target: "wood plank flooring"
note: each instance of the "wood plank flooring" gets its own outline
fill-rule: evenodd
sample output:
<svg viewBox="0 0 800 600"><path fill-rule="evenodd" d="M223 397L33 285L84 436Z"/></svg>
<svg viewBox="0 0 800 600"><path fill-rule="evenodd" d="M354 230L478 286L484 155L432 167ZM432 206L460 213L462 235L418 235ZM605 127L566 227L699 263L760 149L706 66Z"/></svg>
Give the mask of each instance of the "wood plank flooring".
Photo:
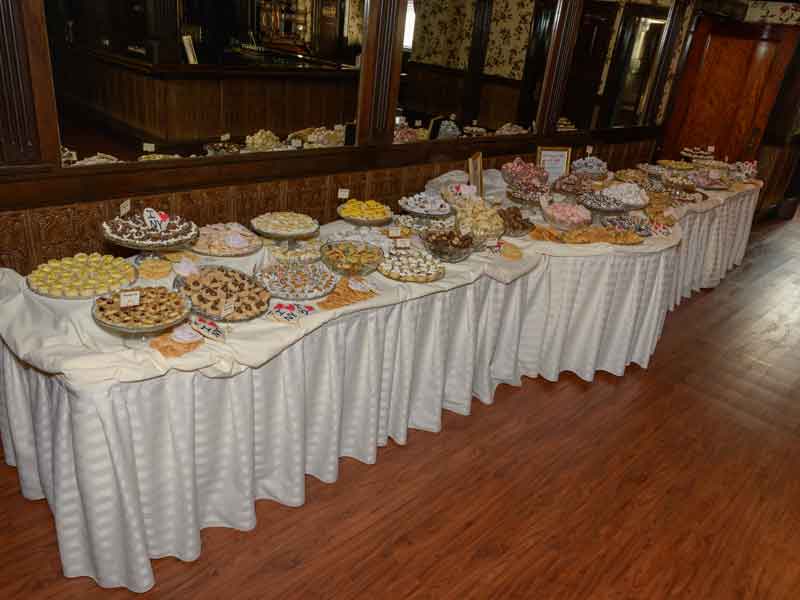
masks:
<svg viewBox="0 0 800 600"><path fill-rule="evenodd" d="M631 367L623 378L603 374L590 384L565 373L557 383L527 379L521 389L502 386L492 407L475 403L472 417L447 414L441 435L412 431L407 445L384 448L374 467L344 459L339 482L330 486L308 478L308 503L299 510L259 501L257 530L248 533L217 529L203 531L203 554L194 564L166 558L154 562L156 587L143 597L209 599L480 599L751 600L800 599L800 223L759 226L753 236L746 261L715 290L697 294L668 317L664 333L649 370ZM0 598L49 599L134 598L130 592L103 590L87 579L67 580L61 576L54 528L46 503L23 500L14 468L0 465Z"/></svg>

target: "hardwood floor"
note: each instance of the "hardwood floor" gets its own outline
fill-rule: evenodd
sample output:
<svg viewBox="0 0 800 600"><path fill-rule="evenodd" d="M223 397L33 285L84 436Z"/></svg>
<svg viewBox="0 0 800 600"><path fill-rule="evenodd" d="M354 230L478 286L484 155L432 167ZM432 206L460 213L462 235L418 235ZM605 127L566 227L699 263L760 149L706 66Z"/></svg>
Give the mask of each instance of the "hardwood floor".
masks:
<svg viewBox="0 0 800 600"><path fill-rule="evenodd" d="M166 558L154 562L156 586L146 598L453 599L479 598L659 600L800 599L800 222L762 225L754 233L746 261L716 289L698 294L671 314L649 370L631 367L623 378L602 374L591 385L565 373L558 383L527 379L521 389L502 386L492 407L476 403L470 418L447 414L441 435L413 431L407 446L383 448L375 467L344 459L339 482L331 486L309 478L307 504L299 510L259 501L257 530L243 533L224 529L203 531L203 554L194 564ZM103 590L87 579L67 580L61 574L52 520L46 504L22 499L14 469L0 465L0 598L50 599L133 598L131 592Z"/></svg>

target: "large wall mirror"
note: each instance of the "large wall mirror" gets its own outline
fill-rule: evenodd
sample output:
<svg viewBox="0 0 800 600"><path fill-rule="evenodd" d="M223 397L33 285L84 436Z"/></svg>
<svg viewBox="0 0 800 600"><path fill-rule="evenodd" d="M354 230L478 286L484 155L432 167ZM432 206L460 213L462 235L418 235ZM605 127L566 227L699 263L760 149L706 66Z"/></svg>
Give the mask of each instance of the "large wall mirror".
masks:
<svg viewBox="0 0 800 600"><path fill-rule="evenodd" d="M440 139L498 134L519 134L535 131L533 123L541 91L557 0L409 0L406 12L402 74L398 106L398 127L394 142L403 143L426 139L430 136Z"/></svg>
<svg viewBox="0 0 800 600"><path fill-rule="evenodd" d="M585 0L566 90L566 96L557 127L558 132L645 125L648 102L656 92L656 76L672 0Z"/></svg>
<svg viewBox="0 0 800 600"><path fill-rule="evenodd" d="M365 0L45 0L62 144L75 154L65 153L66 163L90 164L117 159L126 161L335 146L353 143L365 17Z"/></svg>

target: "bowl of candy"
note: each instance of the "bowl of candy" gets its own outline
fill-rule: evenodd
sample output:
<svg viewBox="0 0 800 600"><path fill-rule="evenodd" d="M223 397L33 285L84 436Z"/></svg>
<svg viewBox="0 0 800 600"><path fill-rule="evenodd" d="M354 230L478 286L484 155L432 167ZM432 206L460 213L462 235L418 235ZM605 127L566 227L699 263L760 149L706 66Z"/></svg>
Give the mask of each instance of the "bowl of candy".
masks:
<svg viewBox="0 0 800 600"><path fill-rule="evenodd" d="M517 238L526 236L534 227L534 223L525 217L519 207L509 207L507 208L501 208L497 211L504 223L505 227L505 236Z"/></svg>
<svg viewBox="0 0 800 600"><path fill-rule="evenodd" d="M557 201L547 202L542 204L542 213L546 221L554 228L563 231L567 231L589 225L592 221L592 214L588 209L583 206L564 201Z"/></svg>
<svg viewBox="0 0 800 600"><path fill-rule="evenodd" d="M468 234L462 234L455 230L447 231L430 231L420 236L426 249L437 258L445 262L454 263L460 262L469 257L473 250L475 241L472 235Z"/></svg>

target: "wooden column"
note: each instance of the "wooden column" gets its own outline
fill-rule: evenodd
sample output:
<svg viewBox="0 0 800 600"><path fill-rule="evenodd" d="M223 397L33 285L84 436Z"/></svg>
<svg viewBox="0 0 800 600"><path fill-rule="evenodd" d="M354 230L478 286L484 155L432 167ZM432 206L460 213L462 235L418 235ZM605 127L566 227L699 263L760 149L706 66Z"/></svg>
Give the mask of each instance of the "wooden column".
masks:
<svg viewBox="0 0 800 600"><path fill-rule="evenodd" d="M674 47L680 33L683 21L687 13L692 7L692 0L674 0L669 13L667 25L658 48L659 63L653 87L646 104L644 124L650 125L655 123L656 115L663 93L665 84L669 69Z"/></svg>
<svg viewBox="0 0 800 600"><path fill-rule="evenodd" d="M401 70L403 33L407 0L375 0L370 2L367 22L366 43L363 51L359 87L357 122L357 144L362 145L374 145L391 144L393 140L395 111L397 104Z"/></svg>
<svg viewBox="0 0 800 600"><path fill-rule="evenodd" d="M2 89L0 96L0 173L34 164L48 163L55 165L60 163L60 152L58 138L58 128L42 0L33 0L22 2L15 0L0 0L0 85Z"/></svg>
<svg viewBox="0 0 800 600"><path fill-rule="evenodd" d="M461 105L462 110L461 119L468 123L477 118L480 110L481 92L484 65L490 32L493 0L476 0L468 65Z"/></svg>
<svg viewBox="0 0 800 600"><path fill-rule="evenodd" d="M583 8L583 0L559 0L554 19L553 30L543 82L542 95L537 114L537 133L547 135L554 133L556 129L556 125L565 97L569 72Z"/></svg>
<svg viewBox="0 0 800 600"><path fill-rule="evenodd" d="M535 118L538 106L538 100L541 96L541 90L536 89L540 71L545 69L556 6L556 0L537 0L534 5L534 9L520 91L520 96L518 106L517 121L528 128Z"/></svg>

